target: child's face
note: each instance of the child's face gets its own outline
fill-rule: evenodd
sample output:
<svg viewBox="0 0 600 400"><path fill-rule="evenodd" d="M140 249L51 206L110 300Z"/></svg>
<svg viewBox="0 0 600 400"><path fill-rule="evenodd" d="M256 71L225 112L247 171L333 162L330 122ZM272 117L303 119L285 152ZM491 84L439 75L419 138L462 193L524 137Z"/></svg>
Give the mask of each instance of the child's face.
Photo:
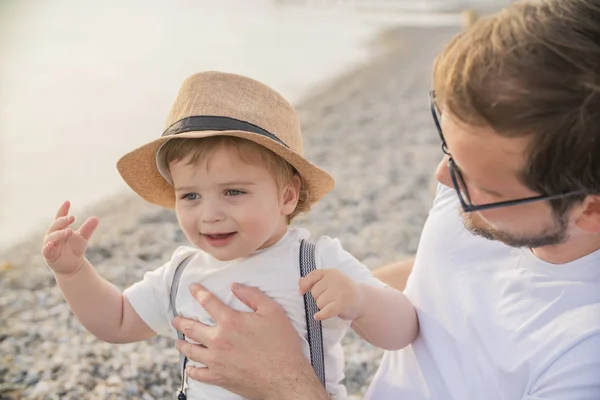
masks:
<svg viewBox="0 0 600 400"><path fill-rule="evenodd" d="M242 160L237 149L230 147L221 147L208 159L196 164L188 164L189 158L173 162L169 166L175 189L177 217L184 233L190 242L219 260L225 261L246 257L256 250L267 247L277 242L287 231L287 215L291 214L295 208L298 200L299 184L292 182L279 189L273 175L266 167L258 163L248 163Z"/></svg>

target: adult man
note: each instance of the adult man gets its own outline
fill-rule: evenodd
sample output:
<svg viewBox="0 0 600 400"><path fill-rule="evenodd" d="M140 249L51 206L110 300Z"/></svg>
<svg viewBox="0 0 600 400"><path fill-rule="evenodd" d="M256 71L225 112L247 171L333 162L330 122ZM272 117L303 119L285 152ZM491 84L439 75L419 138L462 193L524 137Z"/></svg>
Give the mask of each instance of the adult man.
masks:
<svg viewBox="0 0 600 400"><path fill-rule="evenodd" d="M481 20L450 43L436 60L430 104L445 156L437 170L438 194L422 235L414 266L405 292L417 308L421 335L405 350L387 353L367 395L368 399L537 399L600 399L600 23L600 3L596 0L529 0L513 4L499 14ZM300 351L299 341L280 308L252 288L242 287L233 291L257 312L242 314L230 310L203 289L194 289L199 301L217 321L217 327L206 327L188 320L176 319L175 326L206 347L179 343L180 351L208 368L190 370L191 378L221 385L252 399L328 399Z"/></svg>

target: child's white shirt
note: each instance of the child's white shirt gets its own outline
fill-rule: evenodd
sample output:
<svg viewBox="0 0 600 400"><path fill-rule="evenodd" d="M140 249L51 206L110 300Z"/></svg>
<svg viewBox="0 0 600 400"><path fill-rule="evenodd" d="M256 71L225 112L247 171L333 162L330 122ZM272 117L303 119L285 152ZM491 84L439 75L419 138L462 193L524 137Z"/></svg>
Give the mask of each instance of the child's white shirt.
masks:
<svg viewBox="0 0 600 400"><path fill-rule="evenodd" d="M189 288L190 283L200 283L226 304L237 310L253 311L234 296L230 288L231 283L236 282L256 287L278 302L284 309L302 338L304 354L309 358L309 349L303 296L299 294L298 281L300 277L299 260L300 240L309 238L309 232L303 229L289 229L281 240L269 248L257 251L247 258L223 262L198 249L190 247L180 247L174 253L170 261L157 269L145 274L143 280L126 289L124 293L133 307L146 324L158 334L176 338L177 334L171 323L173 318L170 302L170 290L176 268L188 255L194 255L181 277L176 303L177 312L182 316L200 321L205 324L214 325L212 319L191 295ZM340 383L344 376L344 356L340 341L352 323L337 318L333 318L322 322L325 367L327 391L336 399L347 399L346 388ZM381 287L386 285L374 277L369 269L344 250L338 240L323 236L316 243L315 261L317 269L337 268L355 281ZM189 400L211 399L242 399L239 396L216 386L209 385L188 379L189 388L187 394ZM189 360L190 365L199 365ZM173 368L180 368L174 364Z"/></svg>

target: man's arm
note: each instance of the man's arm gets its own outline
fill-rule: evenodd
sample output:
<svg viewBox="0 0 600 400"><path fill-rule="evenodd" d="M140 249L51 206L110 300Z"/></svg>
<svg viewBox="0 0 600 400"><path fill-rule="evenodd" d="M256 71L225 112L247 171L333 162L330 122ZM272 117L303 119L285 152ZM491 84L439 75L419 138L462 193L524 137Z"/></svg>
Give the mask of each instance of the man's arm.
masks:
<svg viewBox="0 0 600 400"><path fill-rule="evenodd" d="M373 271L373 275L380 280L390 286L398 290L402 291L404 290L409 276L412 270L415 259L415 256L378 268Z"/></svg>
<svg viewBox="0 0 600 400"><path fill-rule="evenodd" d="M199 285L193 284L191 290L193 295L207 312L216 321L216 326L208 326L193 320L177 317L173 323L176 329L192 340L203 345L195 344L179 340L177 344L178 350L191 360L204 364L206 368L187 367L188 377L198 381L223 387L248 399L267 400L331 400L314 373L310 364L303 352L300 337L280 305L256 288L247 286L235 286L231 289L236 296L255 312L243 312L235 310L224 304L215 296Z"/></svg>

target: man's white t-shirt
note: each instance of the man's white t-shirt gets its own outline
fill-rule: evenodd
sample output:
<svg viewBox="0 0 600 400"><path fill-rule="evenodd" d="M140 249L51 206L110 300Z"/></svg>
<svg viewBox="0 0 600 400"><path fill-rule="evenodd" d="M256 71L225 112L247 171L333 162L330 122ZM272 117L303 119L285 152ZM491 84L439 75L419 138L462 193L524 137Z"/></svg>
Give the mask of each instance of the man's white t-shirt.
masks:
<svg viewBox="0 0 600 400"><path fill-rule="evenodd" d="M126 289L124 293L138 314L155 333L177 338L177 333L171 324L173 317L170 302L170 290L176 268L189 254L194 255L181 277L176 302L177 311L182 316L200 321L209 325L214 325L214 321L191 295L189 288L190 283L200 283L226 304L240 311L253 311L234 296L230 288L231 283L236 282L256 287L278 302L284 309L302 338L304 353L309 358L309 349L303 296L299 294L298 281L300 277L299 258L300 240L310 238L308 231L301 229L289 229L285 236L277 243L269 248L257 251L249 257L226 262L218 261L208 254L195 248L183 247L176 250L171 260L159 268L145 274L143 280ZM350 326L350 321L333 318L322 322L325 369L327 390L336 399L347 399L346 388L340 383L344 376L344 356L340 341ZM338 240L323 236L316 242L315 259L317 269L337 268L356 281L380 287L386 286L373 276L370 270L342 248ZM219 387L205 384L188 379L189 388L187 394L189 400L198 400L240 399L242 398ZM190 365L200 365L189 360ZM173 368L179 367L174 363Z"/></svg>
<svg viewBox="0 0 600 400"><path fill-rule="evenodd" d="M409 279L405 293L416 307L420 325L420 334L414 343L401 351L387 352L365 398L371 400L401 399L406 400L585 400L600 400L600 250L565 265L553 265L540 260L528 249L517 249L473 235L464 228L455 191L441 186L421 238L413 271Z"/></svg>

